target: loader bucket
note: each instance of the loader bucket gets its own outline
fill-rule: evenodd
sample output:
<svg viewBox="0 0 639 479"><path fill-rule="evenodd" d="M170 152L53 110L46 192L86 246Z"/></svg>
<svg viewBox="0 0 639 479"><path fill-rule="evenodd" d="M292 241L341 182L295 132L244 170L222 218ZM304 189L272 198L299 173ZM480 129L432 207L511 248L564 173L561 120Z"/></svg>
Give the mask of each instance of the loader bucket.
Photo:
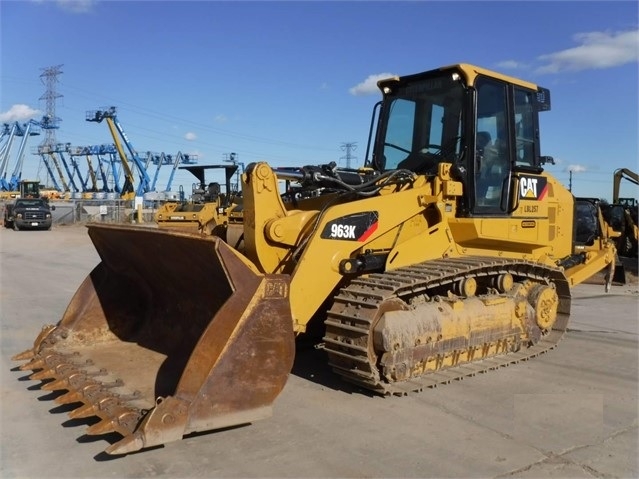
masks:
<svg viewBox="0 0 639 479"><path fill-rule="evenodd" d="M41 389L67 392L55 398L56 403L77 405L69 414L72 418L98 416L101 420L87 429L87 435L118 432L123 438L105 450L110 454L122 454L180 439L186 434L244 424L270 416L273 402L283 388L293 364L295 344L289 297L289 277L285 275L264 275L257 272L250 262L217 237L136 226L88 225L88 232L102 260L79 287L57 326L47 326L37 338L33 348L15 356L16 360L30 360L19 369L36 371L29 377L46 381Z"/></svg>

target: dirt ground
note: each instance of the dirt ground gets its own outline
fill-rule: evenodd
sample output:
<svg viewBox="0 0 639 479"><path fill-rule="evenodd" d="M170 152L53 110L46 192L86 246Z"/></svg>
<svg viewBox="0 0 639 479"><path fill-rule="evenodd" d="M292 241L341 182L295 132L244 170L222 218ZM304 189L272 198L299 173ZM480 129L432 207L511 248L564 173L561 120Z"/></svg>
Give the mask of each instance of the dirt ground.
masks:
<svg viewBox="0 0 639 479"><path fill-rule="evenodd" d="M126 456L110 457L103 452L119 435L89 436L84 432L97 418L69 419L69 409L56 404L38 380L30 380L28 372L18 370L10 357L31 346L42 325L58 321L75 291L99 260L83 226L69 226L46 231L22 232L0 229L0 429L0 478L226 477L353 477L566 478L622 478L639 477L636 451L639 447L639 295L636 260L628 260L627 269L634 281L605 292L600 277L574 288L570 328L557 348L534 359L405 397L375 397L338 379L329 368L323 351L299 343L294 366L284 390L275 402L273 416L246 426L208 433L193 434L180 441Z"/></svg>

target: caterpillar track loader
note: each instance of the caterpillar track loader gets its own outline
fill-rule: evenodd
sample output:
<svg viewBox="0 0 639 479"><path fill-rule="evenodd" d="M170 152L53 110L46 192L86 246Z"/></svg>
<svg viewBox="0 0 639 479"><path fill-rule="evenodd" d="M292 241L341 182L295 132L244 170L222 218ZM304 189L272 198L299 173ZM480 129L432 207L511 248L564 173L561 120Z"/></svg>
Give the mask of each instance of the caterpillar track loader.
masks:
<svg viewBox="0 0 639 479"><path fill-rule="evenodd" d="M46 391L59 391L56 403L75 405L70 417L100 417L85 433L95 435L116 432L123 437L105 449L115 456L181 439L186 434L248 423L271 415L272 404L284 386L293 365L297 337L320 324L322 343L331 369L347 381L385 396L402 395L541 354L555 346L566 329L570 313L571 288L603 269L614 270L615 250L596 205L579 206L573 195L543 168L551 159L540 154L538 112L550 109L550 92L536 85L465 63L378 82L383 98L375 107L364 168L342 170L333 164L277 169L262 161L248 166L242 176L243 207L229 213L224 240L219 236L125 225L88 224L88 233L102 260L80 285L59 323L44 327L32 347L14 357ZM280 193L281 181L299 186L293 193Z"/></svg>

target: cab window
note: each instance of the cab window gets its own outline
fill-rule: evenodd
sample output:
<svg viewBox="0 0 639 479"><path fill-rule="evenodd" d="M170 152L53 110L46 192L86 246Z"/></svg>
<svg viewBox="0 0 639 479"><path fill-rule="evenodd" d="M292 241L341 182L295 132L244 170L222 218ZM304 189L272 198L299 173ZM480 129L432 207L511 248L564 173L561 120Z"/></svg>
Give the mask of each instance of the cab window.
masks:
<svg viewBox="0 0 639 479"><path fill-rule="evenodd" d="M516 145L516 153L515 164L518 166L534 166L537 154L535 150L536 146L536 138L537 134L535 120L536 117L534 108L535 93L531 91L515 88L515 123Z"/></svg>

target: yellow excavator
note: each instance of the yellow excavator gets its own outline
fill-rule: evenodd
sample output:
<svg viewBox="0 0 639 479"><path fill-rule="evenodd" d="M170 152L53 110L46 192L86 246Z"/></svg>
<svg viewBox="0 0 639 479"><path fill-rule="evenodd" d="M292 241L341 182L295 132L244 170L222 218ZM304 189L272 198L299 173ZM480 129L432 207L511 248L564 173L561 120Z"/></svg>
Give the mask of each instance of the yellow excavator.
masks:
<svg viewBox="0 0 639 479"><path fill-rule="evenodd" d="M108 454L119 455L180 439L187 434L245 424L268 416L292 369L297 337L318 329L332 371L357 386L386 396L403 395L535 356L555 347L568 326L572 287L605 269L608 290L616 253L597 204L576 198L543 167L553 159L540 154L538 113L550 109L550 92L532 83L468 64L459 64L378 82L383 99L374 106L365 165L357 169L338 169L334 163L279 169L264 162L249 164L242 176L242 207L229 212L225 237L128 225L88 224L88 233L102 260L81 284L58 324L45 326L32 347L14 357L46 391L59 391L55 402L77 406L68 414L73 418L96 416L101 419L86 430L89 436L116 432L123 437L105 449ZM281 192L284 181L297 188Z"/></svg>

